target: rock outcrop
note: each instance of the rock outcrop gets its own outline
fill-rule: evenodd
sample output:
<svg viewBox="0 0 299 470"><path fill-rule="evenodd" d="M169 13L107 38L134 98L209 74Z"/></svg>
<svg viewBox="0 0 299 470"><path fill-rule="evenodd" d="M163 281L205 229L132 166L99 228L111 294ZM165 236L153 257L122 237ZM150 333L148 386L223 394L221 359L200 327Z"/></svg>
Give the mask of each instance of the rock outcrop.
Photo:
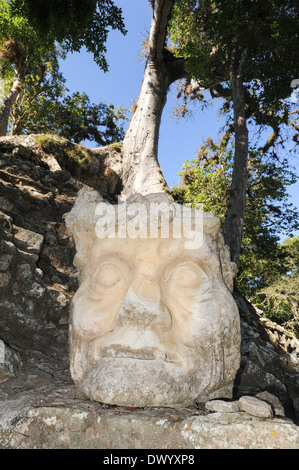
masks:
<svg viewBox="0 0 299 470"><path fill-rule="evenodd" d="M33 137L5 137L0 139L0 410L0 448L44 448L108 446L116 448L123 433L127 432L128 438L123 443L124 448L159 446L188 448L221 446L225 448L250 447L286 448L298 446L299 402L299 341L279 326L265 319L238 293L234 294L240 313L242 341L241 350L241 366L235 379L234 400L244 395L255 396L263 392L270 393L278 398L285 415L279 412L272 418L253 417L244 412L226 413L201 412L202 404L195 404L190 410L144 409L132 410L95 403L77 394L69 372L69 317L72 298L78 287L78 274L73 264L75 250L73 241L65 226L65 216L71 210L79 189L95 189L94 182L97 178L103 182L108 173L101 151L93 154L93 168L97 169L88 177L88 170L80 171L78 160L72 175L72 165L63 156L43 150ZM96 188L105 200L113 202L118 191L115 176L112 171L110 185ZM216 443L216 431L222 436L220 445ZM235 432L239 425L243 425L244 434ZM104 430L108 433L106 440L99 440ZM50 440L49 431L53 432Z"/></svg>
<svg viewBox="0 0 299 470"><path fill-rule="evenodd" d="M152 449L299 449L299 427L287 419L278 417L269 419L257 417L245 412L210 412L194 408L185 409L153 408L104 407L94 402L88 402L79 397L70 389L65 389L50 396L36 407L32 407L27 414L15 427L13 433L3 433L1 441L6 448L25 449Z"/></svg>
<svg viewBox="0 0 299 470"><path fill-rule="evenodd" d="M243 395L253 395L266 390L279 398L285 408L286 415L294 418L299 425L299 341L288 332L278 325L262 317L257 313L255 309L244 297L238 293L233 293L239 309L241 324L241 334L242 338L241 347L241 365L235 380L235 396L239 397ZM289 351L289 344L293 344L292 345Z"/></svg>
<svg viewBox="0 0 299 470"><path fill-rule="evenodd" d="M51 171L44 161L38 159L38 154L32 153L29 148L17 145L14 140L10 141L2 137L1 141L0 168L0 287L1 291L0 306L0 337L4 342L5 346L21 356L24 368L36 368L54 374L54 371L67 370L68 346L68 321L70 301L77 287L77 276L72 264L74 253L73 245L66 232L63 217L71 208L78 191L83 185L73 178L67 171L61 170Z"/></svg>

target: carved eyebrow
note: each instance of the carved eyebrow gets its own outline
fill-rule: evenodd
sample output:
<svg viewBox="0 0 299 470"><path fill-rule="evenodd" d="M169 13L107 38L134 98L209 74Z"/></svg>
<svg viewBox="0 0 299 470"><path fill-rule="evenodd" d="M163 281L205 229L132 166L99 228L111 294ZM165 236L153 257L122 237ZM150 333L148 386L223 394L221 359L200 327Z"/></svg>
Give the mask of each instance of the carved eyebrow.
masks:
<svg viewBox="0 0 299 470"><path fill-rule="evenodd" d="M168 265L164 271L163 276L163 278L168 276L172 274L177 268L186 266L187 267L194 267L192 268L196 270L200 270L208 277L210 277L210 270L204 265L196 260L197 259L185 258L179 257Z"/></svg>
<svg viewBox="0 0 299 470"><path fill-rule="evenodd" d="M100 257L95 258L94 263L95 264L99 264L103 262L107 262L112 261L110 260L125 262L123 263L129 264L126 258L122 252L112 251L106 251L108 252L104 252Z"/></svg>
<svg viewBox="0 0 299 470"><path fill-rule="evenodd" d="M131 266L130 265L124 256L115 252L106 252L100 257L96 257L93 261L92 265L91 266L90 272L92 276L96 275L96 274L100 267L106 264L106 263L110 264L117 263L121 264L131 270Z"/></svg>

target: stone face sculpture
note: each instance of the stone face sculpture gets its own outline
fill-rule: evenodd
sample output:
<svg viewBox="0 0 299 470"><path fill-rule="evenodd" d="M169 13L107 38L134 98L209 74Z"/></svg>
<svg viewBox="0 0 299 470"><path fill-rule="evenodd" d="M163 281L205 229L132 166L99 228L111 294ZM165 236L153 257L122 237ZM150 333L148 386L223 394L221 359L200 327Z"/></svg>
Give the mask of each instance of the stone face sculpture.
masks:
<svg viewBox="0 0 299 470"><path fill-rule="evenodd" d="M191 404L194 400L203 401L218 397L231 398L233 382L240 363L240 328L238 311L230 291L234 274L234 264L230 262L228 253L219 230L219 220L210 214L201 213L201 241L192 245L191 238L199 229L194 222L195 209L188 209L192 222L182 236L173 237L182 206L165 201L161 217L150 217L155 236L136 236L137 231L148 217L150 205L163 199L166 195L133 196L125 203L114 206L103 202L96 191L80 191L73 209L66 218L66 223L75 240L77 252L74 262L80 272L80 286L74 297L70 328L71 373L76 386L93 400L117 405L140 406L166 406ZM168 225L170 232L163 232L163 227ZM143 211L136 212L139 203ZM131 224L129 237L126 228ZM127 211L131 204L134 210Z"/></svg>

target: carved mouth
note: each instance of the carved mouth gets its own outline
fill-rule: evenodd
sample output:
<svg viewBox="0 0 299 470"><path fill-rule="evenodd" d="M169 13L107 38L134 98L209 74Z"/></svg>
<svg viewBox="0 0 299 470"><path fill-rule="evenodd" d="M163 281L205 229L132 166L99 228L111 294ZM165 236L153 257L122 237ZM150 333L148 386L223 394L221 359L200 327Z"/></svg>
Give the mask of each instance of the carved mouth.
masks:
<svg viewBox="0 0 299 470"><path fill-rule="evenodd" d="M146 347L141 349L134 349L128 347L124 348L120 345L113 345L108 347L102 348L99 352L99 356L102 357L129 358L139 360L160 360L173 363L176 362L173 354L167 353L160 351L155 348Z"/></svg>

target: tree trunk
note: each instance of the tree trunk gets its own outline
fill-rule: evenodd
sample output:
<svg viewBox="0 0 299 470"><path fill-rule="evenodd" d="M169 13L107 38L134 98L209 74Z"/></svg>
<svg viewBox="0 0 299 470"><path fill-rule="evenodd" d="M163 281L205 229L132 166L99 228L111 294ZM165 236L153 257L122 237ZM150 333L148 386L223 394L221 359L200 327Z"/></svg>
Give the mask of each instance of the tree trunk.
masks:
<svg viewBox="0 0 299 470"><path fill-rule="evenodd" d="M244 222L246 198L246 190L248 174L247 168L248 164L248 131L246 123L245 110L245 103L243 85L243 70L247 53L243 51L241 59L237 60L237 51L234 49L231 56L231 78L233 102L234 114L235 140L235 147L234 162L230 195L226 217L223 228L223 233L226 245L230 248L231 260L238 265L242 241Z"/></svg>
<svg viewBox="0 0 299 470"><path fill-rule="evenodd" d="M25 113L23 113L17 117L12 112L11 118L12 122L11 126L10 133L11 136L20 135L23 129L24 120L23 119L25 115Z"/></svg>
<svg viewBox="0 0 299 470"><path fill-rule="evenodd" d="M163 64L158 64L151 60L148 60L146 67L142 86L136 109L123 142L123 159L124 171L122 179L125 181L125 193L130 194L139 192L143 194L154 192L164 192L166 184L158 162L158 143L162 112L166 102L166 96L169 85L168 77L164 69Z"/></svg>
<svg viewBox="0 0 299 470"><path fill-rule="evenodd" d="M123 195L128 196L134 193L146 194L156 192L162 192L168 189L158 162L158 143L162 112L165 105L167 92L171 83L185 74L182 60L174 58L170 52L165 49L167 25L174 0L154 0L153 5L153 15L151 25L149 41L149 52L142 85L135 112L131 121L123 142L123 168L121 177L123 184Z"/></svg>
<svg viewBox="0 0 299 470"><path fill-rule="evenodd" d="M7 134L9 117L11 112L11 108L16 101L19 95L22 84L24 80L22 77L18 76L14 81L11 89L9 93L5 98L2 103L0 110L0 136L4 136Z"/></svg>

